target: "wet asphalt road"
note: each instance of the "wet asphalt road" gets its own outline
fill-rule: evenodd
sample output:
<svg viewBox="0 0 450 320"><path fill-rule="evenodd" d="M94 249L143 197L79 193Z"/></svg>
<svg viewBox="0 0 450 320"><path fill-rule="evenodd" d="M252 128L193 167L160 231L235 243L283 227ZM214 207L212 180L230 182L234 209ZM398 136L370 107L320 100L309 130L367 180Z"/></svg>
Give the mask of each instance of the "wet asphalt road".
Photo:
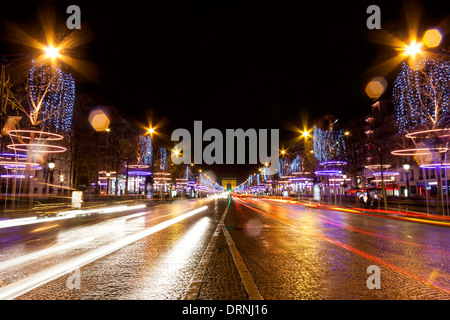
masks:
<svg viewBox="0 0 450 320"><path fill-rule="evenodd" d="M186 299L192 291L197 300L233 300L254 298L291 300L303 299L450 299L450 248L448 227L363 215L351 212L307 208L298 204L247 198L243 199L182 200L167 204L110 213L0 229L0 298L8 299ZM370 265L379 266L379 289L368 289L367 279L373 274L366 272Z"/></svg>

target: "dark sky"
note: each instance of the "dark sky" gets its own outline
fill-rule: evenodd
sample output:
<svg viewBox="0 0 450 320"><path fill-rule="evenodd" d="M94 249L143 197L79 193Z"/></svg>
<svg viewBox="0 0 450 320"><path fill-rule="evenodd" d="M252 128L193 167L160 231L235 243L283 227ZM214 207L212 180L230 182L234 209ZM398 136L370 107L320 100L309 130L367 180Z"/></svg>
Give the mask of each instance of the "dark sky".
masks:
<svg viewBox="0 0 450 320"><path fill-rule="evenodd" d="M44 2L53 6L63 22L68 15L64 12L69 4L80 5L84 33L87 29L93 38L85 48L83 57L98 68L98 78L94 81L78 78L77 88L90 87L98 91L130 117L146 122L146 111L153 110L155 119L166 118L167 122L162 129L169 137L174 129L182 127L193 131L193 120L203 120L203 128L256 128L280 128L282 145L296 134L286 129L291 124L301 128L300 110L307 111L309 124L326 114L331 114L344 120L367 112L372 104L363 91L369 78L379 75L367 71L397 53L393 49L368 41L373 31L366 29L367 7L373 3L381 7L381 27L400 32L405 31L406 26L403 1L358 1L354 2L332 1L224 1L215 0L195 1L75 1ZM36 19L36 8L43 3L36 1L28 2L16 1L0 12L2 20L24 25ZM427 23L437 23L447 14L442 10L444 2L428 1L422 4L422 22L428 27ZM248 174L248 167L220 167L218 175ZM385 75L389 83L393 81L395 74ZM2 41L2 51L12 50Z"/></svg>

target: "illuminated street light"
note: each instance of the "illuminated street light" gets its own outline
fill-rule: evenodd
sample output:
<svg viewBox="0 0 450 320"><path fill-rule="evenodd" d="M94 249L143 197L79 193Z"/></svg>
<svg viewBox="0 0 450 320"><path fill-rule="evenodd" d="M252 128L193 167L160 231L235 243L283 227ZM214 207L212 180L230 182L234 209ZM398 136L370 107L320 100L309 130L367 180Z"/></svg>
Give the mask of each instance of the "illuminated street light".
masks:
<svg viewBox="0 0 450 320"><path fill-rule="evenodd" d="M61 57L61 54L59 52L61 49L52 45L50 45L48 46L43 48L44 52L44 57L52 60L53 61Z"/></svg>
<svg viewBox="0 0 450 320"><path fill-rule="evenodd" d="M52 159L48 161L48 166L50 173L50 180L49 193L51 193L53 192L53 188L52 186L54 177L53 176L55 167L55 163L53 159ZM47 191L47 185L46 187L46 193Z"/></svg>
<svg viewBox="0 0 450 320"><path fill-rule="evenodd" d="M173 150L173 152L177 157L180 156L180 151L178 150Z"/></svg>
<svg viewBox="0 0 450 320"><path fill-rule="evenodd" d="M48 163L48 167L51 171L52 170L55 168L55 162L52 160L51 159Z"/></svg>
<svg viewBox="0 0 450 320"><path fill-rule="evenodd" d="M392 175L390 179L391 179L392 183L392 195L395 196L395 179L396 179L394 175Z"/></svg>
<svg viewBox="0 0 450 320"><path fill-rule="evenodd" d="M418 54L422 53L421 47L424 45L421 42L417 43L416 40L412 40L410 44L403 49L404 50L403 54L406 55L410 56L413 58Z"/></svg>
<svg viewBox="0 0 450 320"><path fill-rule="evenodd" d="M404 163L403 166L404 171L405 169L406 179L406 184L407 184L406 188L406 192L405 197L408 198L409 198L409 173L410 165L408 163Z"/></svg>
<svg viewBox="0 0 450 320"><path fill-rule="evenodd" d="M148 131L148 134L152 135L154 133L154 129L152 128L148 128L147 133Z"/></svg>
<svg viewBox="0 0 450 320"><path fill-rule="evenodd" d="M302 131L302 137L306 139L306 138L310 137L310 135L309 131L305 130L306 131Z"/></svg>

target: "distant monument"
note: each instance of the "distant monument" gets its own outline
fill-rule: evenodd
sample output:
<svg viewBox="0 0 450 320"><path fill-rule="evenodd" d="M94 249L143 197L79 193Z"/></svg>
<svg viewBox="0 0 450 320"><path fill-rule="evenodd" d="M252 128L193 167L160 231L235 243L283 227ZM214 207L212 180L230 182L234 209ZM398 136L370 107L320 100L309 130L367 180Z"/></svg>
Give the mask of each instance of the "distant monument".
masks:
<svg viewBox="0 0 450 320"><path fill-rule="evenodd" d="M236 189L237 179L235 178L223 178L222 181L222 185L226 191L233 191L235 187Z"/></svg>

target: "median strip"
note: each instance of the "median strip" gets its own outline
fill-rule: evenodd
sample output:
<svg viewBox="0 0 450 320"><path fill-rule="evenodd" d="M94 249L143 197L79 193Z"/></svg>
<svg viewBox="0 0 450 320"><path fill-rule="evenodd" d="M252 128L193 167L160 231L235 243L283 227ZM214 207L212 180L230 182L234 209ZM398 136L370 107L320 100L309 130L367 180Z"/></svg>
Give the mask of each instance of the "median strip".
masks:
<svg viewBox="0 0 450 320"><path fill-rule="evenodd" d="M200 261L191 280L187 291L185 295L184 300L195 300L197 297L201 287L203 279L205 273L218 238L220 234L221 228L224 224L224 222L229 206L227 206L220 220Z"/></svg>
<svg viewBox="0 0 450 320"><path fill-rule="evenodd" d="M237 249L235 244L226 228L223 224L221 228L232 255L234 261L242 280L250 300L264 300L260 293L251 275L241 257Z"/></svg>

